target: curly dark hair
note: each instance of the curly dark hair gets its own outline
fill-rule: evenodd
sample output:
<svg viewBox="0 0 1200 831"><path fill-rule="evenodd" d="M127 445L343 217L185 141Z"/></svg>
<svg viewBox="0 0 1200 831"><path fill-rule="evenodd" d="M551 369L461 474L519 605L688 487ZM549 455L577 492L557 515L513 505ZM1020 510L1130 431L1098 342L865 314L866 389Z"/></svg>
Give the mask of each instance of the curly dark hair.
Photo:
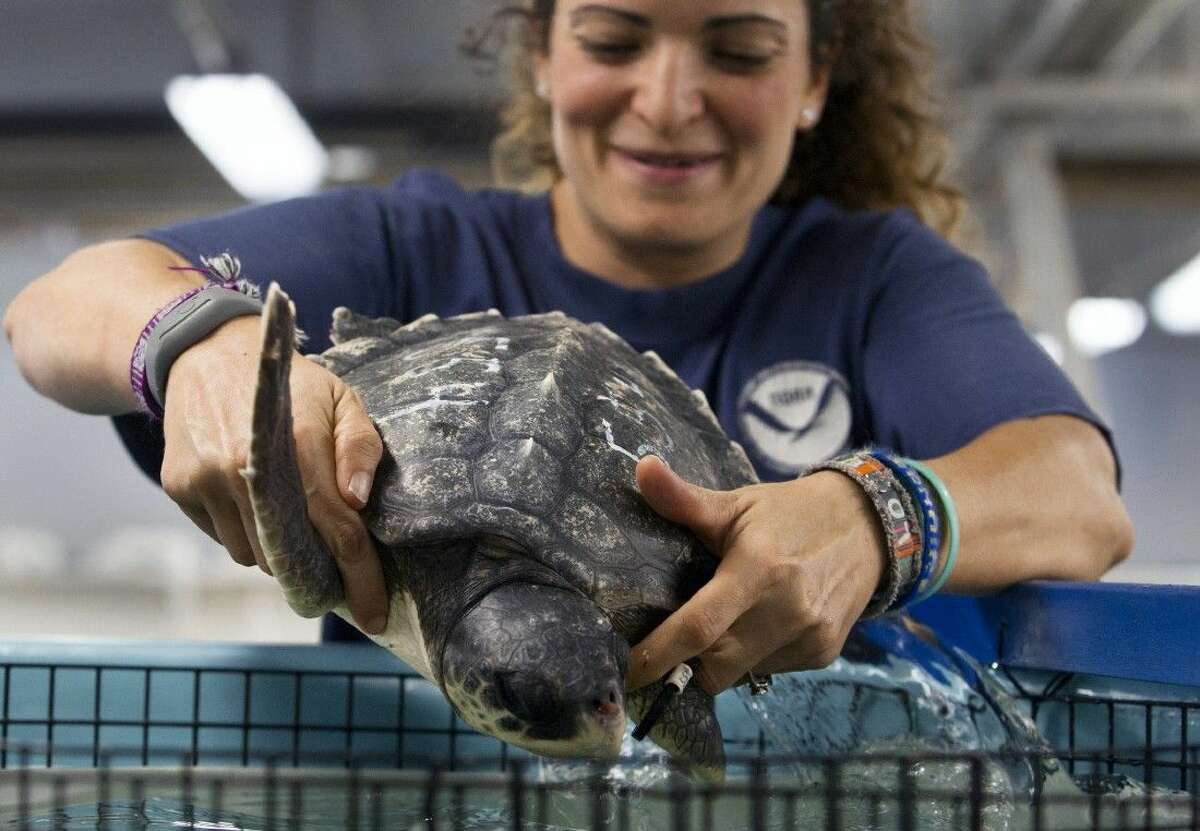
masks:
<svg viewBox="0 0 1200 831"><path fill-rule="evenodd" d="M883 209L907 206L931 227L948 237L956 232L965 206L961 193L946 180L947 140L937 119L930 84L930 53L913 20L909 0L805 0L810 20L810 59L814 67L829 68L831 85L820 123L812 130L798 134L787 169L771 201L797 205L818 194L850 209ZM481 54L483 44L504 20L519 20L521 35L508 41L513 45L514 90L502 114L502 128L493 145L493 167L498 182L528 190L544 190L561 176L552 147L549 106L534 93L533 56L549 49L549 31L556 0L529 0L497 11L487 32L468 41L467 52Z"/></svg>

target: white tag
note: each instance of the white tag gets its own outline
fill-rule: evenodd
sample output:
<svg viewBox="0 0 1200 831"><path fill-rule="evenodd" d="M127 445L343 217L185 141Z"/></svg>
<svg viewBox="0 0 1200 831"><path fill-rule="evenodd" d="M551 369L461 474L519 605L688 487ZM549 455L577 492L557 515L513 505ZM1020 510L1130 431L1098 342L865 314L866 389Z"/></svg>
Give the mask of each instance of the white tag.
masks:
<svg viewBox="0 0 1200 831"><path fill-rule="evenodd" d="M688 664L684 663L677 666L667 678L666 683L673 686L681 693L693 677L693 670Z"/></svg>

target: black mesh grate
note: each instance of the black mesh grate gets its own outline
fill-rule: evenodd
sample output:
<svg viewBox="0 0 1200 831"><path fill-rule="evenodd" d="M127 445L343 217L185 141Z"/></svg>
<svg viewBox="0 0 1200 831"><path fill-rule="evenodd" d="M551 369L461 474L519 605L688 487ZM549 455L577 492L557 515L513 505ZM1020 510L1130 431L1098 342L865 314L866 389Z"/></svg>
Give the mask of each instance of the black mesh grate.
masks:
<svg viewBox="0 0 1200 831"><path fill-rule="evenodd" d="M1050 677L1040 690L1033 690L1010 675L1038 728L1073 775L1078 778L1127 776L1149 784L1200 793L1200 693L1193 699L1172 699L1143 696L1129 697L1068 691L1075 676L1061 672Z"/></svg>
<svg viewBox="0 0 1200 831"><path fill-rule="evenodd" d="M580 828L631 828L631 806L612 777L599 773L571 782L545 782L533 757L475 732L456 717L434 686L411 672L286 671L234 668L0 663L0 828L33 828L30 818L75 803L83 793L98 806L139 806L166 788L187 807L183 826L204 827L194 801L213 817L230 804L232 793L254 790L264 828L308 828L301 820L318 803L339 813L335 827L523 827L560 820L566 795ZM671 828L921 828L932 810L945 828L985 828L989 814L1003 809L988 782L998 769L1028 792L1026 826L1037 829L1077 827L1053 818L1057 810L1077 808L1092 817L1080 828L1200 828L1200 700L1086 695L1070 688L1071 676L1055 676L1035 690L1022 686L1023 701L1055 753L983 753L802 757L773 754L762 734L730 739L731 775L723 785L706 786L674 774L639 790L640 826ZM1044 773L1061 764L1084 789L1084 793L1043 792ZM1123 776L1176 792L1148 790L1136 797L1104 802ZM929 785L938 766L958 769L954 788ZM138 827L99 811L96 828ZM493 806L495 826L478 821L480 799ZM400 822L397 805L414 812ZM647 810L662 822L645 826Z"/></svg>
<svg viewBox="0 0 1200 831"><path fill-rule="evenodd" d="M163 768L119 768L103 753L98 768L73 769L33 767L31 750L15 750L16 769L0 773L0 827L33 828L68 819L65 808L85 797L100 807L93 827L109 831L145 827L153 795L169 791L182 806L174 827L347 828L554 828L625 829L635 827L690 829L910 829L928 828L963 829L1024 828L1069 831L1076 829L1200 829L1200 800L1185 793L1148 794L1116 802L1103 802L1101 794L1053 792L1036 780L1027 793L998 792L988 786L997 769L1039 769L1051 761L1035 754L947 754L748 758L733 761L747 773L720 784L701 784L676 771L638 789L633 808L628 787L615 783L607 766L595 766L567 781L546 781L532 760L510 759L505 772L495 768L494 761L461 759L457 772L436 764L419 769L390 770L353 766L346 770L286 767L286 760L253 756L261 764L235 772L223 766L196 767L186 756ZM926 784L930 769L939 766L958 766L963 774L953 787ZM253 820L236 816L247 792L253 792L257 813ZM487 822L480 821L480 805L488 805ZM10 818L3 809L16 806Z"/></svg>
<svg viewBox="0 0 1200 831"><path fill-rule="evenodd" d="M133 666L0 663L0 753L0 770L11 765L8 747L17 742L47 745L46 752L31 756L31 764L43 766L98 766L106 748L121 748L121 753L108 752L110 765L146 765L175 761L183 754L203 764L209 756L228 762L232 751L236 762L245 766L265 756L292 766L336 761L345 768L368 756L373 764L400 767L435 759L453 771L458 757L493 755L506 765L510 750L503 742L479 734L455 716L436 689L424 679L412 672L381 673ZM413 707L414 690L424 694Z"/></svg>

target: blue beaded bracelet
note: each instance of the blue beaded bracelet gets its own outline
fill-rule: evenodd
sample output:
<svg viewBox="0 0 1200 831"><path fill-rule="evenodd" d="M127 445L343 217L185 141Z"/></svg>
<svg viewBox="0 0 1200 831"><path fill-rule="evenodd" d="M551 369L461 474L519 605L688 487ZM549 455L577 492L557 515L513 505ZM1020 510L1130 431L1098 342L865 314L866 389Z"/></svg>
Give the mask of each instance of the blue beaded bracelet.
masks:
<svg viewBox="0 0 1200 831"><path fill-rule="evenodd" d="M915 580L900 595L892 605L893 610L913 605L927 588L937 569L941 541L939 516L930 491L917 473L898 458L884 450L873 450L872 455L894 473L909 493L920 517L922 530L921 539L920 566Z"/></svg>
<svg viewBox="0 0 1200 831"><path fill-rule="evenodd" d="M955 566L960 546L960 529L956 506L947 488L940 478L926 465L916 460L904 459L904 463L917 472L923 477L938 496L945 519L947 542L947 552L943 567L930 586L912 602L920 602L934 595L944 586Z"/></svg>

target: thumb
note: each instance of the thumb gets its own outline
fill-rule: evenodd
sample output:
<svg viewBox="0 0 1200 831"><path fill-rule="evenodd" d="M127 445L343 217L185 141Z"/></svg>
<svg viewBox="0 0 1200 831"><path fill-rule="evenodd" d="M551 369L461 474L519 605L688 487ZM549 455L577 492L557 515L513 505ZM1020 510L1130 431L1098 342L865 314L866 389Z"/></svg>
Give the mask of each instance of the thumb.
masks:
<svg viewBox="0 0 1200 831"><path fill-rule="evenodd" d="M371 491L374 474L383 452L382 440L366 412L361 400L353 390L343 387L336 401L334 415L334 450L337 480L343 499L351 506L357 509L365 507Z"/></svg>
<svg viewBox="0 0 1200 831"><path fill-rule="evenodd" d="M732 492L710 490L688 482L672 471L662 459L651 455L639 460L635 472L637 485L644 499L655 512L666 519L686 526L698 535L711 552L719 556L723 550L723 543L734 518L736 499Z"/></svg>

